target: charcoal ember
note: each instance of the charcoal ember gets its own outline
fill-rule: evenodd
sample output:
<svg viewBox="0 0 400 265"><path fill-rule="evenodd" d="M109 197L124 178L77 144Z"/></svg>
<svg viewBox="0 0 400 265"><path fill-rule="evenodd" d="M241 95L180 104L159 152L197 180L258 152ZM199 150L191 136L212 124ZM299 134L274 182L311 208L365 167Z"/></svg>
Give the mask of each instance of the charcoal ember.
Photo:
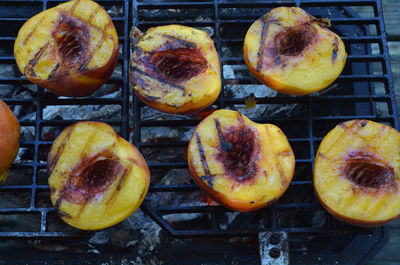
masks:
<svg viewBox="0 0 400 265"><path fill-rule="evenodd" d="M2 76L19 77L15 72L15 71L12 65L10 64L0 64L0 75Z"/></svg>
<svg viewBox="0 0 400 265"><path fill-rule="evenodd" d="M33 148L20 147L17 155L14 161L14 163L28 162L27 163L34 161L33 160L34 152L35 151L31 149Z"/></svg>
<svg viewBox="0 0 400 265"><path fill-rule="evenodd" d="M110 239L110 238L107 232L103 231L99 231L101 232L96 232L89 240L88 242L92 244L103 244L107 243Z"/></svg>
<svg viewBox="0 0 400 265"><path fill-rule="evenodd" d="M2 84L4 85L0 85L0 98L10 98L13 93L14 90L15 92L15 87L12 85L6 84Z"/></svg>
<svg viewBox="0 0 400 265"><path fill-rule="evenodd" d="M118 83L112 84L105 84L102 86L92 94L89 96L87 97L90 98L116 98L121 97L121 89L122 85L119 81ZM120 77L119 75L115 76L115 71L112 77Z"/></svg>
<svg viewBox="0 0 400 265"><path fill-rule="evenodd" d="M204 200L203 194L200 192L184 192L180 193L170 192L156 192L148 195L148 202L152 205L156 207L162 205L172 205L176 206L183 205L207 205ZM152 177L152 182L163 185L194 184L190 173L188 169L171 169L158 180Z"/></svg>
<svg viewBox="0 0 400 265"><path fill-rule="evenodd" d="M305 211L302 209L294 209L289 211L282 211L278 212L277 217L278 224L282 227L326 227L326 222L325 213L323 210L309 211Z"/></svg>
<svg viewBox="0 0 400 265"><path fill-rule="evenodd" d="M255 79L252 75L248 70L248 67L245 65L224 65L223 68L223 77L227 80L232 80L232 81L243 78L254 78L255 81ZM272 93L276 94L276 91L272 90L271 91L270 93Z"/></svg>
<svg viewBox="0 0 400 265"><path fill-rule="evenodd" d="M148 163L159 162L165 163L168 162L184 161L185 159L185 155L184 148L147 148L142 150L142 154Z"/></svg>
<svg viewBox="0 0 400 265"><path fill-rule="evenodd" d="M293 116L294 112L296 112L298 108L298 104L257 104L257 98L276 97L279 95L277 92L262 84L229 84L231 85L226 85L224 89L225 97L243 99L243 104L236 104L230 107L231 108L239 111L251 119L269 118L289 118ZM224 65L223 72L224 78L234 80L242 78L250 78L246 65ZM250 106L246 105L246 99L254 95L255 106Z"/></svg>
<svg viewBox="0 0 400 265"><path fill-rule="evenodd" d="M68 247L63 245L56 244L38 243L39 244L35 245L35 248L39 250L42 250L50 252L63 252L68 250Z"/></svg>
<svg viewBox="0 0 400 265"><path fill-rule="evenodd" d="M30 141L34 141L35 138L34 133L34 128L32 127L23 127L21 128L21 132L20 141L23 142Z"/></svg>
<svg viewBox="0 0 400 265"><path fill-rule="evenodd" d="M187 142L185 141L189 142L196 128L194 127L191 128L187 130L187 131L183 133L183 138L182 136L181 140Z"/></svg>
<svg viewBox="0 0 400 265"><path fill-rule="evenodd" d="M119 118L120 114L120 107L113 105L78 105L58 106L48 105L43 110L43 119L48 120L53 120L58 118L56 117L61 117L64 119L72 119L76 120L85 119L112 119ZM114 98L119 92L112 93L114 94L104 96L103 98Z"/></svg>
<svg viewBox="0 0 400 265"><path fill-rule="evenodd" d="M179 184L189 184L193 182L189 171L187 170L189 169L170 169L165 176L161 179L160 184L166 185Z"/></svg>
<svg viewBox="0 0 400 265"><path fill-rule="evenodd" d="M226 230L226 229L230 228L233 222L240 214L240 212L226 212L220 219L220 225L219 225L222 230Z"/></svg>
<svg viewBox="0 0 400 265"><path fill-rule="evenodd" d="M114 246L116 243L116 239L120 240L121 245L127 247L134 247L142 257L147 256L151 250L152 251L159 246L161 241L160 234L161 229L150 217L146 215L139 209L135 212L124 221L116 226L119 230L125 232L120 232L115 235L110 235L111 240L114 240ZM115 228L110 228L106 230L112 233L116 233L112 231Z"/></svg>
<svg viewBox="0 0 400 265"><path fill-rule="evenodd" d="M152 193L148 195L147 202L154 207L158 207L167 205L176 207L185 206L207 206L208 204L205 200L203 192L197 191L199 192L172 192ZM191 226L193 230L198 222L209 222L209 216L204 213L180 213L178 214L172 214L164 215L165 220L175 226L184 226L186 227ZM160 180L159 184L163 185L192 184L193 182L190 172L186 169L172 169L167 172L164 177Z"/></svg>
<svg viewBox="0 0 400 265"><path fill-rule="evenodd" d="M146 229L142 229L141 232L143 236L140 241L140 243L138 247L138 250L139 254L143 254L153 250L160 245L161 241L160 237L161 227L155 224L153 224L150 228Z"/></svg>
<svg viewBox="0 0 400 265"><path fill-rule="evenodd" d="M148 142L155 141L155 139L167 138L172 139L179 139L180 132L179 132L178 128L158 127L144 127L146 128L142 128L141 132L142 142Z"/></svg>
<svg viewBox="0 0 400 265"><path fill-rule="evenodd" d="M112 117L118 116L118 115L120 112L120 106L116 105L108 105L106 106L100 107L99 109L91 111L83 116L83 119L88 120L95 120L100 119L103 117L111 118Z"/></svg>
<svg viewBox="0 0 400 265"><path fill-rule="evenodd" d="M289 118L293 116L296 112L300 112L302 111L297 104L261 104L257 103L257 98L260 98L270 96L274 96L277 94L271 91L268 87L262 85L233 85L227 88L234 98L243 98L243 104L234 104L230 109L236 110L245 115L251 119L260 119L267 118L265 119L278 118ZM250 107L246 105L246 99L252 95L254 95L255 105Z"/></svg>
<svg viewBox="0 0 400 265"><path fill-rule="evenodd" d="M335 83L331 85L326 88L319 91L311 95L315 96L319 96L328 94L334 91L339 89L340 88L338 84Z"/></svg>
<svg viewBox="0 0 400 265"><path fill-rule="evenodd" d="M220 49L222 49L222 54L224 54L224 56L229 58L230 57L235 57L234 54L234 53L231 48L227 46L224 46Z"/></svg>
<svg viewBox="0 0 400 265"><path fill-rule="evenodd" d="M111 8L106 9L107 13L112 17L114 17L123 16L124 14L124 9L123 5L119 6L114 5L110 7Z"/></svg>
<svg viewBox="0 0 400 265"><path fill-rule="evenodd" d="M267 104L265 111L261 113L260 117L263 118L269 118L267 119L276 118L289 118L295 116L296 116L295 112L300 112L303 110L300 110L298 105L296 104Z"/></svg>
<svg viewBox="0 0 400 265"><path fill-rule="evenodd" d="M128 243L136 238L137 235L131 235L133 234L129 231L125 230L118 230L110 234L110 240L111 244L115 246L120 248L124 248L128 247Z"/></svg>
<svg viewBox="0 0 400 265"><path fill-rule="evenodd" d="M29 169L21 169L11 168L8 172L8 176L7 180L2 184L6 186L23 185L30 185L32 182L32 180L27 178L28 173L29 174L32 174L32 171ZM21 199L24 201L25 200L25 196Z"/></svg>
<svg viewBox="0 0 400 265"><path fill-rule="evenodd" d="M186 120L190 118L186 115L178 114L171 114L159 111L153 108L146 106L144 106L141 111L141 120Z"/></svg>
<svg viewBox="0 0 400 265"><path fill-rule="evenodd" d="M160 245L161 239L161 227L156 224L150 217L146 215L139 209L124 221L116 226L118 230L116 232L113 227L106 230L111 232L110 238L112 242L114 240L114 245L121 244L118 246L127 247L133 247L137 250L140 255L146 256L149 251L153 251L155 249ZM116 234L114 233L119 232Z"/></svg>

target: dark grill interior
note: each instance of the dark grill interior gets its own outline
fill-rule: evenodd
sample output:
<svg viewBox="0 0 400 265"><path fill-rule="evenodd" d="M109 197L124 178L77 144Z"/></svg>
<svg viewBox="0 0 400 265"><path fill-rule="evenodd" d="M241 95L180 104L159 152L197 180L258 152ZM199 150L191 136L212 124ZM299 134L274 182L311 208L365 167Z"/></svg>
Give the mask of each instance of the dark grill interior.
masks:
<svg viewBox="0 0 400 265"><path fill-rule="evenodd" d="M291 253L302 253L301 245L305 243L314 254L303 258L305 265L318 257L327 262L332 254L347 253L350 246L358 246L352 254L358 262L367 262L387 239L386 228L362 229L343 224L332 217L320 206L314 194L312 184L312 168L318 146L324 136L339 122L356 118L364 118L384 123L399 129L380 0L372 1L279 1L279 3L263 1L197 1L189 2L167 1L98 1L111 15L119 35L120 53L117 67L112 77L98 92L87 98L58 98L26 80L17 69L13 55L13 45L19 29L26 20L38 12L57 5L60 1L32 1L5 0L0 7L0 89L4 100L17 114L24 132L21 137L21 149L25 150L11 169L7 182L0 186L0 237L66 237L86 234L65 225L55 214L50 202L47 181L46 159L49 148L60 130L79 120L97 120L109 123L117 132L140 148L152 171L152 185L141 209L171 234L178 237L217 236L255 236L262 231L289 231ZM133 94L128 82L129 32L132 23L144 31L153 26L169 24L182 24L206 30L215 42L223 70L223 92L212 107L237 109L256 122L276 124L286 133L296 157L295 175L289 189L279 201L271 206L255 212L237 214L219 206L209 206L190 177L185 156L185 150L194 128L202 117L198 115L179 115L163 114L144 105ZM344 71L334 84L324 91L308 96L293 97L277 94L259 83L249 72L244 63L242 51L243 39L248 28L255 19L277 6L299 6L316 17L328 17L332 23L332 28L344 41L348 55ZM52 106L67 108L71 111L52 114ZM249 109L244 108L249 98L256 99L256 107ZM106 105L113 109L113 115L101 112ZM104 114L96 117L96 111Z"/></svg>

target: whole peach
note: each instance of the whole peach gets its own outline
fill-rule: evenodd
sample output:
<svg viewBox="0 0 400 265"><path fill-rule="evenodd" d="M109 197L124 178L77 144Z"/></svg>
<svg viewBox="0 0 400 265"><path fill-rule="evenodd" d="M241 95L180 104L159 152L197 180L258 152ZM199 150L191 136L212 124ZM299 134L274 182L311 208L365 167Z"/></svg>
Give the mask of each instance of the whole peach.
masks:
<svg viewBox="0 0 400 265"><path fill-rule="evenodd" d="M12 164L18 152L19 148L20 125L17 119L14 114L4 102L0 99L0 180L6 181L8 170Z"/></svg>

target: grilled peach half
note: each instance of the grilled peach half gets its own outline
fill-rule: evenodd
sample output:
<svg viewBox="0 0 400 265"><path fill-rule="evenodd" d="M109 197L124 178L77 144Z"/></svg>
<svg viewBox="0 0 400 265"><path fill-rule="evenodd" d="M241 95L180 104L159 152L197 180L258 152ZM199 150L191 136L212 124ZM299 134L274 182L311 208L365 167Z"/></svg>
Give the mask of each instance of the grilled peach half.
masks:
<svg viewBox="0 0 400 265"><path fill-rule="evenodd" d="M249 69L258 80L273 89L281 93L293 95L302 95L314 93L327 87L337 79L344 67L347 55L341 38L327 28L326 24L310 15L300 8L294 7L277 7L253 23L246 34L244 44L244 59Z"/></svg>
<svg viewBox="0 0 400 265"><path fill-rule="evenodd" d="M51 91L56 94L62 96L79 97L88 96L104 84L112 74L116 65L119 51L117 32L109 15L100 5L90 0L75 0L64 3L35 15L24 24L19 32L14 45L14 54L18 67L28 80Z"/></svg>
<svg viewBox="0 0 400 265"><path fill-rule="evenodd" d="M120 222L132 214L141 204L148 190L150 179L149 170L145 161L141 154L133 145L117 135L109 125L99 122L79 122L68 127L61 132L54 142L48 156L49 181L51 201L57 213L65 222L74 227L85 230L95 230L105 228Z"/></svg>
<svg viewBox="0 0 400 265"><path fill-rule="evenodd" d="M198 185L209 197L230 209L244 212L256 210L266 206L277 200L287 189L292 179L294 173L295 161L294 155L290 145L285 135L277 126L270 124L257 124L238 112L229 110L217 110L202 121L195 130L188 147L188 160L190 172Z"/></svg>
<svg viewBox="0 0 400 265"><path fill-rule="evenodd" d="M18 153L19 148L20 126L18 121L14 114L4 102L0 99L0 181L5 181L8 175L8 170L11 166L15 159Z"/></svg>
<svg viewBox="0 0 400 265"><path fill-rule="evenodd" d="M221 89L220 66L218 56L213 42L206 32L190 27L178 25L168 25L148 29L144 35L134 26L131 31L132 53L129 78L136 95L146 104L160 111L171 113L191 113L199 111L211 105L217 98Z"/></svg>
<svg viewBox="0 0 400 265"><path fill-rule="evenodd" d="M320 145L316 156L314 170L314 187L318 198L327 211L340 220L358 226L370 227L382 225L400 216L400 135L396 130L388 126L368 120L352 120L340 124L327 134Z"/></svg>

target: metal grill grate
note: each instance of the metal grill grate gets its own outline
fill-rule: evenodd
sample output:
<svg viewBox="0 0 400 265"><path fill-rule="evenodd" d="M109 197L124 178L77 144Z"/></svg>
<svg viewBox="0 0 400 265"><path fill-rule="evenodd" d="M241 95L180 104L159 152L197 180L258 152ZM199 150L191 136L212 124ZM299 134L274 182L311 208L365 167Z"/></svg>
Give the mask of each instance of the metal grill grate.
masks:
<svg viewBox="0 0 400 265"><path fill-rule="evenodd" d="M43 114L46 107L55 105L66 106L89 106L115 105L119 110L120 116L103 121L108 123L139 148L148 161L153 180L149 193L141 208L146 213L171 234L178 237L205 236L254 236L261 231L290 231L290 237L314 236L315 249L326 244L320 243L330 241L330 255L347 252L357 244L359 250L352 250L358 261L366 261L375 253L387 238L385 227L374 229L360 229L340 223L323 210L314 195L312 184L312 171L316 150L323 137L339 122L356 118L364 118L384 123L399 129L385 33L380 0L370 1L355 0L351 1L279 1L279 3L263 1L197 1L189 2L144 0L131 2L98 0L103 7L118 6L121 11L111 15L117 29L121 46L118 64L119 74L115 73L107 83L110 89L118 89L122 92L118 98L98 98L99 94L84 99L58 98L35 86L29 97L3 99L16 112L23 113L24 109L34 109L35 116L28 119L20 119L21 126L34 128L34 140L27 141L22 137L21 147L32 150L12 168L9 179L5 185L0 186L0 196L19 194L24 194L31 199L13 204L0 201L0 218L9 225L1 226L0 237L57 237L79 235L83 234L68 227L58 220L49 202L45 157L55 137L46 135L48 127L61 129L77 121L70 119L44 119ZM223 207L205 205L187 197L200 197L198 188L190 179L184 155L187 144L186 137L200 121L197 115L166 115L150 110L131 94L128 79L129 45L128 35L132 22L142 30L155 26L169 24L182 24L206 30L215 42L222 66L224 90L215 104L215 108L231 108L244 112L245 98L254 91L258 105L265 112L252 120L264 123L272 123L280 127L287 135L296 157L296 169L294 178L287 192L278 202L267 208L251 213L233 213ZM344 41L348 55L344 71L334 84L324 92L308 96L293 97L282 95L262 96L260 92L270 95L271 91L256 85L260 83L249 75L242 56L243 39L246 31L253 21L271 9L279 6L299 6L316 17L329 17L332 22L332 28ZM16 89L27 88L29 83L15 68L12 47L19 28L32 15L56 5L59 1L33 1L5 0L0 7L0 63L1 67L9 68L14 75L0 75L0 87L11 86ZM16 230L12 222L19 220L15 216L29 218L31 225L25 231ZM146 135L152 130L166 132L156 141ZM181 177L166 181L161 177L172 171ZM180 216L195 215L198 220L187 224ZM167 159L169 152L182 154L181 159ZM327 258L317 251L313 257L303 257L305 264L317 256ZM237 96L239 91L251 91L247 94ZM12 175L25 176L13 181ZM179 132L171 135L171 129L177 128ZM174 196L179 199L173 201L169 199ZM316 225L315 219L321 220Z"/></svg>

